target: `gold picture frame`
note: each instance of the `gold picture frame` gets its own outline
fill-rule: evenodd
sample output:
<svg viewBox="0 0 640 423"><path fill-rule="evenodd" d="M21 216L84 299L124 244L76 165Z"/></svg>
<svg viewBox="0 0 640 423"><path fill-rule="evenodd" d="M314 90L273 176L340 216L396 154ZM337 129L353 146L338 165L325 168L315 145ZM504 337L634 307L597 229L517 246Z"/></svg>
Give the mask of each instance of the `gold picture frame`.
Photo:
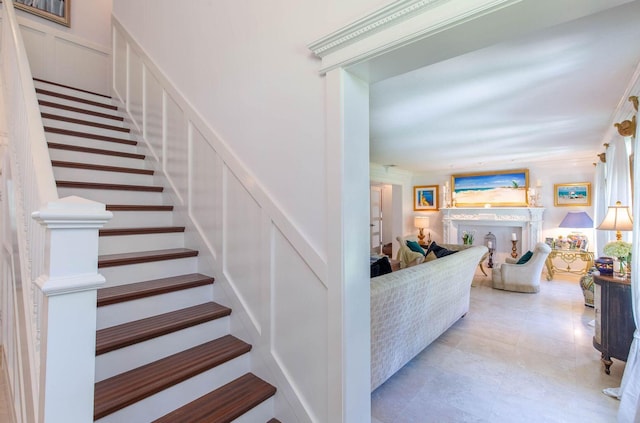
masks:
<svg viewBox="0 0 640 423"><path fill-rule="evenodd" d="M427 186L414 186L413 195L413 207L414 211L435 211L439 210L439 189L438 185L429 185Z"/></svg>
<svg viewBox="0 0 640 423"><path fill-rule="evenodd" d="M488 206L505 207L528 207L527 195L529 186L529 169L517 169L515 170L491 171L457 174L451 176L452 196L456 207L484 207Z"/></svg>
<svg viewBox="0 0 640 423"><path fill-rule="evenodd" d="M591 183L587 182L581 182L579 183L564 183L554 184L554 206L559 207L569 207L576 206L587 207L591 206Z"/></svg>
<svg viewBox="0 0 640 423"><path fill-rule="evenodd" d="M65 26L70 28L70 18L71 0L14 0L14 5L16 9L19 9Z"/></svg>

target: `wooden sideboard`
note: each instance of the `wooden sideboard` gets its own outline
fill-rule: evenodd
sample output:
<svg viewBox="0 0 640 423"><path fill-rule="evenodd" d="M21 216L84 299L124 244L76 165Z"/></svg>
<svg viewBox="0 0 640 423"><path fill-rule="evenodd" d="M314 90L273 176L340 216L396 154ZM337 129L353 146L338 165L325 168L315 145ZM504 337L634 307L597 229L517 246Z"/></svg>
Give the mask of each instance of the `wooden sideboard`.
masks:
<svg viewBox="0 0 640 423"><path fill-rule="evenodd" d="M595 320L595 333L593 339L593 345L602 355L602 361L605 367L605 372L609 375L612 362L611 357L626 362L635 329L633 317L630 280L617 279L609 276L594 275L594 298Z"/></svg>

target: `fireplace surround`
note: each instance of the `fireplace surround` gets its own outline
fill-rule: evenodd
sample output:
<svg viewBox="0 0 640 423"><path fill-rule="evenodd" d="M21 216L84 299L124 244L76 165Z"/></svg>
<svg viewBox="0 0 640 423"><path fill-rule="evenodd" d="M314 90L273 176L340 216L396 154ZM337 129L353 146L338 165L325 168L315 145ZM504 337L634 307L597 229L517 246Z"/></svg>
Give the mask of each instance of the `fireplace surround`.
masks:
<svg viewBox="0 0 640 423"><path fill-rule="evenodd" d="M542 240L542 229L544 208L536 207L492 207L490 208L445 208L441 209L443 220L443 242L452 244L461 243L462 235L461 231L466 228L480 228L495 232L508 230L516 234L521 251L533 250L536 243ZM503 241L500 250L507 251L507 243ZM477 243L482 244L483 236L476 236ZM509 243L508 248L512 248Z"/></svg>

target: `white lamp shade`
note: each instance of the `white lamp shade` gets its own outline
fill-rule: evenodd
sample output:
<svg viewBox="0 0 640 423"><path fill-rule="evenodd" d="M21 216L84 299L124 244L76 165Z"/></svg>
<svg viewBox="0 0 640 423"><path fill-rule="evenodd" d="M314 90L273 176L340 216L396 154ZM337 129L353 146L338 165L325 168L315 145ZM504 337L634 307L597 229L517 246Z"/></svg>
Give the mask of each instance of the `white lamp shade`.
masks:
<svg viewBox="0 0 640 423"><path fill-rule="evenodd" d="M429 217L425 216L415 216L414 219L414 227L419 228L427 228L429 225Z"/></svg>
<svg viewBox="0 0 640 423"><path fill-rule="evenodd" d="M604 219L597 228L601 230L628 231L633 230L633 220L628 206L622 206L620 202L618 201L615 206L609 206L607 213Z"/></svg>

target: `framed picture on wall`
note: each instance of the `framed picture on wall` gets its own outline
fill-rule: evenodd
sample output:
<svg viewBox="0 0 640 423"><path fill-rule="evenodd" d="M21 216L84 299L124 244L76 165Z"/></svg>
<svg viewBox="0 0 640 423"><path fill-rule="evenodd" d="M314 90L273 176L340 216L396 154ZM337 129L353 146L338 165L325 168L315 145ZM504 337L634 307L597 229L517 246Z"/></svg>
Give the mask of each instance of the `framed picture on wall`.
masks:
<svg viewBox="0 0 640 423"><path fill-rule="evenodd" d="M52 21L65 26L70 27L70 6L71 0L14 0L15 8L22 10Z"/></svg>
<svg viewBox="0 0 640 423"><path fill-rule="evenodd" d="M566 183L554 184L554 205L558 207L571 206L591 206L591 183L585 182L581 182L579 183Z"/></svg>
<svg viewBox="0 0 640 423"><path fill-rule="evenodd" d="M430 185L428 186L414 186L413 202L414 206L414 211L435 211L439 210L439 204L438 185Z"/></svg>
<svg viewBox="0 0 640 423"><path fill-rule="evenodd" d="M457 207L482 207L488 205L492 206L515 207L524 207L528 206L527 195L529 183L529 174L528 169L519 169L516 170L481 172L452 175L452 185L453 189L452 193Z"/></svg>

